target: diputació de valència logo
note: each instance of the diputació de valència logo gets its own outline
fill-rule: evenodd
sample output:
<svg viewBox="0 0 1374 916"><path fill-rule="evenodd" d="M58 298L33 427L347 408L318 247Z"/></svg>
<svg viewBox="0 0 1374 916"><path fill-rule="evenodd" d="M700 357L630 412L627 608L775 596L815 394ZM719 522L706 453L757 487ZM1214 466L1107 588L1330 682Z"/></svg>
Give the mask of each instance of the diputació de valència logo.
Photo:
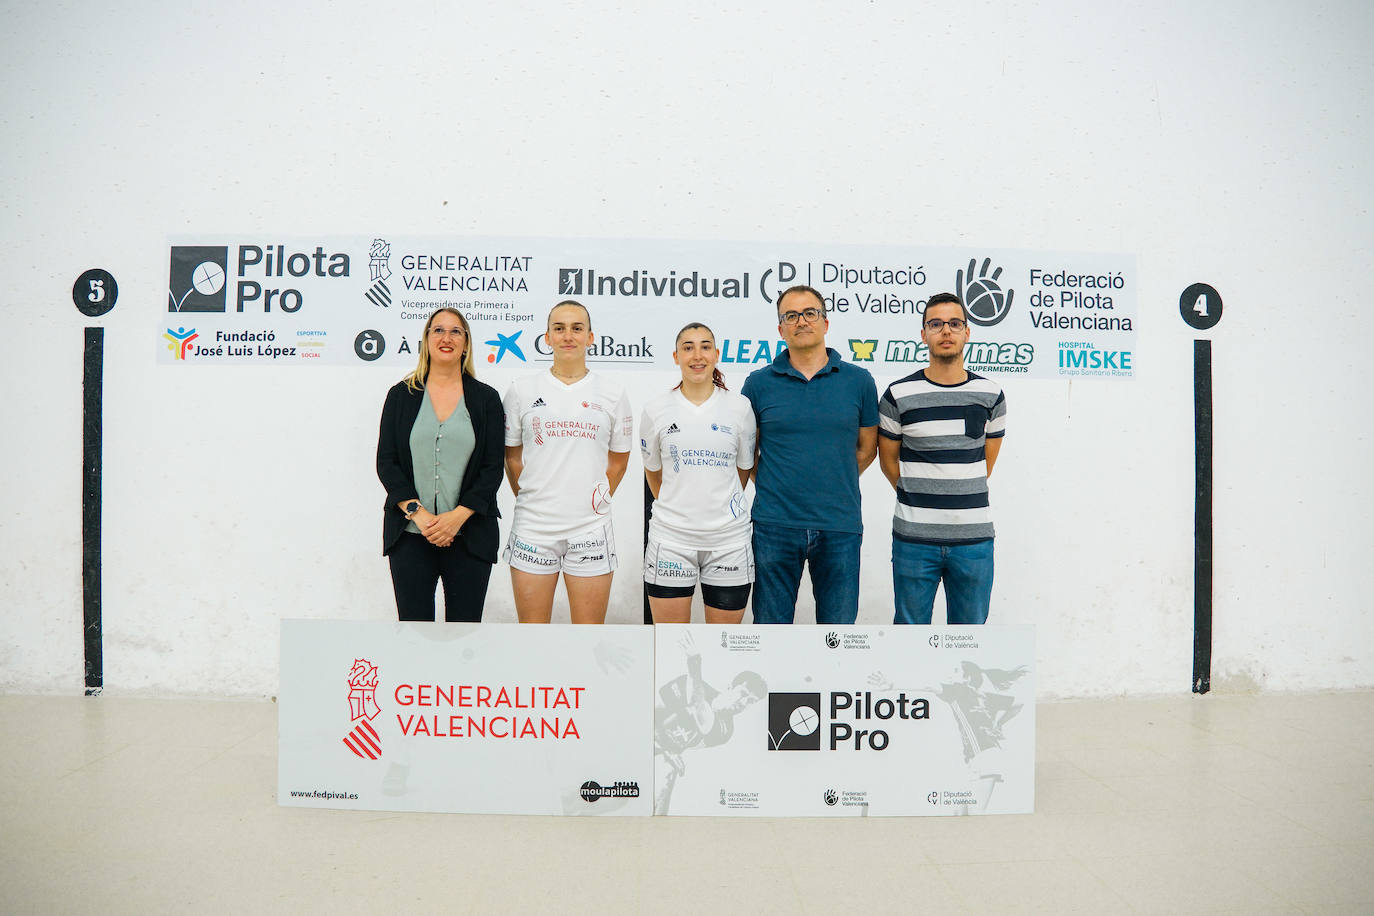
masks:
<svg viewBox="0 0 1374 916"><path fill-rule="evenodd" d="M375 760L380 758L382 753L380 736L371 722L381 712L375 698L378 684L378 668L366 659L355 659L347 677L349 690L348 697L352 722L357 723L343 739L343 743L358 757Z"/></svg>

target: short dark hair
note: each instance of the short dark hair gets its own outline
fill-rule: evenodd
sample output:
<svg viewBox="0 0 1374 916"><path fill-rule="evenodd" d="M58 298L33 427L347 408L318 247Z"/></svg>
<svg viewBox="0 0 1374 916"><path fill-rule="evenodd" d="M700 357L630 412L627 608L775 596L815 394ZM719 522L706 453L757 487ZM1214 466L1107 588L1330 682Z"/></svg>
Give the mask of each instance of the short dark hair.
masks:
<svg viewBox="0 0 1374 916"><path fill-rule="evenodd" d="M922 323L924 323L924 311L929 309L932 306L944 304L954 304L959 306L962 319L967 322L968 318L968 314L966 309L959 297L954 294L945 292L932 295L928 298L923 314Z"/></svg>
<svg viewBox="0 0 1374 916"><path fill-rule="evenodd" d="M811 286L804 284L799 284L790 287L783 291L777 298L775 311L781 308L782 301L788 295L794 293L808 293L816 298L818 304L823 315L826 311L826 306L824 298L820 292Z"/></svg>
<svg viewBox="0 0 1374 916"><path fill-rule="evenodd" d="M551 320L552 312L558 308L566 306L571 306L581 308L586 316L587 324L587 330L591 331L592 327L589 311L585 305L575 300L569 299L558 302L550 311L546 323L546 330Z"/></svg>

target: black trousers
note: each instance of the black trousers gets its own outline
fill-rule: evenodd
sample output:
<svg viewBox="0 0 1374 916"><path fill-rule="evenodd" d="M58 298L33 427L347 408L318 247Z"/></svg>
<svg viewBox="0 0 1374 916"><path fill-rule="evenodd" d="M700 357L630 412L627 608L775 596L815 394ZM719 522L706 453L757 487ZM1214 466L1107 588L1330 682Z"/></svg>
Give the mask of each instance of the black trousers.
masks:
<svg viewBox="0 0 1374 916"><path fill-rule="evenodd" d="M472 556L461 542L461 533L451 546L442 548L433 546L421 535L404 532L388 554L398 614L401 621L432 621L436 620L435 597L437 584L442 578L446 622L480 622L482 615L492 564Z"/></svg>

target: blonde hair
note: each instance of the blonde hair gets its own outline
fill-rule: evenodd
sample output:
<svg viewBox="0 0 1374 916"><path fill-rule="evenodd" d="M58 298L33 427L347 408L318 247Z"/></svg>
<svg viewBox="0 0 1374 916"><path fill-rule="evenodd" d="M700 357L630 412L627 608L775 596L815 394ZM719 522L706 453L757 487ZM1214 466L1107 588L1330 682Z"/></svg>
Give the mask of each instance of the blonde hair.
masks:
<svg viewBox="0 0 1374 916"><path fill-rule="evenodd" d="M463 330L465 350L462 359L462 371L475 379L475 366L472 349L473 345L470 328L467 319L454 308L444 307L435 311L426 321L417 350L419 354L416 369L404 379L407 388L414 392L423 390L430 368L429 363L428 340L431 327L439 314L448 313L454 315L458 320Z"/></svg>

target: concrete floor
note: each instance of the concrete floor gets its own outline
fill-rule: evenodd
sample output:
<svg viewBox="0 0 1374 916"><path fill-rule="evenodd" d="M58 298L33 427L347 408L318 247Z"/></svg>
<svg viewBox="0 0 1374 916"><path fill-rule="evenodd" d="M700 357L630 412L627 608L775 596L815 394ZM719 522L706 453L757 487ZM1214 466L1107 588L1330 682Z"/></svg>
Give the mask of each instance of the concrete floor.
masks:
<svg viewBox="0 0 1374 916"><path fill-rule="evenodd" d="M1297 695L1184 697L1038 704L1037 811L1030 816L842 819L566 818L400 814L283 808L276 805L276 706L266 702L0 696L0 913L835 913L1374 913L1374 691Z"/></svg>

